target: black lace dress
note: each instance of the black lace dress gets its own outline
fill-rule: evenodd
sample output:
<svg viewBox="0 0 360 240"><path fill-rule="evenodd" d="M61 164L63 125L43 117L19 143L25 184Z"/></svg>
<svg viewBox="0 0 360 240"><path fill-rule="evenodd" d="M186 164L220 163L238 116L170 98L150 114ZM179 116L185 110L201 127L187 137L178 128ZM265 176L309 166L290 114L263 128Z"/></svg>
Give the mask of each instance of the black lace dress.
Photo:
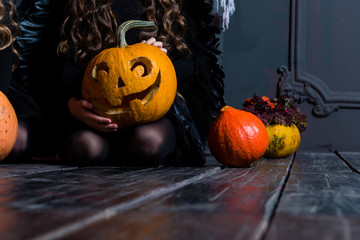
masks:
<svg viewBox="0 0 360 240"><path fill-rule="evenodd" d="M11 72L13 59L13 55L12 51L11 46L1 50L0 51L0 80L1 78L0 85L0 91L4 93L6 95L8 91L9 86L11 79Z"/></svg>
<svg viewBox="0 0 360 240"><path fill-rule="evenodd" d="M9 46L4 49L0 51L0 91L7 95L8 90L11 79L12 69L13 59L13 55L12 48L13 47ZM0 21L1 24L9 27L9 10L8 12L9 7L6 3L5 5L5 9L4 14L1 20Z"/></svg>
<svg viewBox="0 0 360 240"><path fill-rule="evenodd" d="M59 144L56 140L67 127L62 119L65 113L60 110L64 108L64 98L75 97L80 97L81 89L81 81L83 72L68 60L62 65L56 54L56 46L59 41L58 29L63 19L60 9L63 9L63 1L49 1L39 0L35 1L23 0L19 6L21 17L20 25L24 34L18 40L21 52L21 67L14 75L15 80L12 89L13 94L20 117L25 119L33 124L35 131L44 132L56 141L46 141L47 144L53 144L55 148L49 147L56 151ZM178 81L178 91L184 98L176 97L174 103L166 116L172 121L177 131L177 144L175 152L171 156L169 164L184 165L201 165L205 163L204 152L208 132L212 122L219 112L221 107L225 105L223 86L224 74L218 62L218 57L220 53L217 49L218 40L216 36L217 29L211 26L212 17L209 13L212 9L202 0L185 0L183 4L183 11L188 23L188 29L185 40L191 51L191 56L172 60L177 73ZM119 23L131 19L142 19L142 14L135 1L121 0L113 0L112 9ZM138 32L130 30L127 35L128 44L138 42Z"/></svg>

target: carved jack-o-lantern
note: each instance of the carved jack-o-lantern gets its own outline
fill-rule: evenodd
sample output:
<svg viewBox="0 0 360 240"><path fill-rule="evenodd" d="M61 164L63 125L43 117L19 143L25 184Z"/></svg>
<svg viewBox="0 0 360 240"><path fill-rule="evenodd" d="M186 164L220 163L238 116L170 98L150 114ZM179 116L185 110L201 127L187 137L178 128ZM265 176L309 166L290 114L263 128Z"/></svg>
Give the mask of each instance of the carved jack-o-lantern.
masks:
<svg viewBox="0 0 360 240"><path fill-rule="evenodd" d="M117 33L118 39L118 47L106 49L93 58L88 65L83 79L82 92L83 98L91 102L94 106L94 112L102 116L110 118L120 129L139 124L158 120L167 113L173 103L176 93L177 87L177 83L175 71L171 61L167 55L157 47L143 43L128 45L125 40L125 34L128 29L133 28L155 27L154 22L140 21L136 21L132 20L124 23L119 28Z"/></svg>

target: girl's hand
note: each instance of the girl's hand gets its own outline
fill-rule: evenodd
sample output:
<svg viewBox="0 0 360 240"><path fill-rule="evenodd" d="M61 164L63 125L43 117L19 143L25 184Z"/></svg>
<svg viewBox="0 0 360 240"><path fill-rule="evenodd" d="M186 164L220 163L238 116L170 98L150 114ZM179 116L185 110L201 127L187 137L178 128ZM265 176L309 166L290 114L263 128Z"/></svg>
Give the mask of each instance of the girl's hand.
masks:
<svg viewBox="0 0 360 240"><path fill-rule="evenodd" d="M158 41L153 37L151 37L151 38L146 41L147 40L144 40L140 43L144 43L155 46L159 48L161 50L166 54L167 54L167 49L163 48L163 43L159 41Z"/></svg>
<svg viewBox="0 0 360 240"><path fill-rule="evenodd" d="M96 130L104 132L113 132L117 131L118 126L115 124L111 123L111 119L103 117L96 114L92 111L93 107L93 105L88 101L83 99L79 100L75 98L70 98L68 102L68 107L71 114L86 125Z"/></svg>

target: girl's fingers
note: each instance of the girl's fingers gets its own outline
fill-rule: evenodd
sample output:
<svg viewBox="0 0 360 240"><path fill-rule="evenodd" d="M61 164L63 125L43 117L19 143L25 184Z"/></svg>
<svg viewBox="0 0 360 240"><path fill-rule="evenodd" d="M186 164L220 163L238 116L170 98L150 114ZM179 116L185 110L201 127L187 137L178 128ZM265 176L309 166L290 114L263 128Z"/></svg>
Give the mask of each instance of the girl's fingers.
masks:
<svg viewBox="0 0 360 240"><path fill-rule="evenodd" d="M159 41L155 41L152 45L153 45L161 49L162 47L163 49L163 43Z"/></svg>
<svg viewBox="0 0 360 240"><path fill-rule="evenodd" d="M163 48L159 48L166 54L167 54L167 49Z"/></svg>
<svg viewBox="0 0 360 240"><path fill-rule="evenodd" d="M86 109L92 109L93 107L93 106L89 101L82 99L84 100L79 100L82 107Z"/></svg>
<svg viewBox="0 0 360 240"><path fill-rule="evenodd" d="M152 37L146 41L146 44L153 45L156 41L157 40L153 37Z"/></svg>
<svg viewBox="0 0 360 240"><path fill-rule="evenodd" d="M117 131L118 127L117 124L109 123L111 124L104 123L92 122L88 124L90 125L90 126L95 129L99 131L106 132L113 132Z"/></svg>
<svg viewBox="0 0 360 240"><path fill-rule="evenodd" d="M155 46L156 47L157 47L166 54L167 54L167 49L163 48L163 43L160 41L155 41L157 40L153 37L149 38L151 39L141 41L141 43L144 43Z"/></svg>
<svg viewBox="0 0 360 240"><path fill-rule="evenodd" d="M103 129L108 132L113 132L117 131L118 127L116 124L109 124Z"/></svg>
<svg viewBox="0 0 360 240"><path fill-rule="evenodd" d="M95 114L93 114L91 118L94 123L101 124L111 124L111 120L109 118L105 118Z"/></svg>
<svg viewBox="0 0 360 240"><path fill-rule="evenodd" d="M106 132L113 132L117 131L118 128L116 124L111 124L105 125L97 124L99 125L96 125L93 127L99 131Z"/></svg>

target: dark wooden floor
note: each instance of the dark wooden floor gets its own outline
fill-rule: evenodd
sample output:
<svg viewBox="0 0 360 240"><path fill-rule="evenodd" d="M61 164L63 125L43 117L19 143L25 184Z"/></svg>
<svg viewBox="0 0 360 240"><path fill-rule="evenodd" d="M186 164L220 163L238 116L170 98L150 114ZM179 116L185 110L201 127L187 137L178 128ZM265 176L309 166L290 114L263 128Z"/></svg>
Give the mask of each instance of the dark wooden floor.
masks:
<svg viewBox="0 0 360 240"><path fill-rule="evenodd" d="M189 168L171 168L163 167L143 169L114 167L85 167L81 168L49 164L0 164L0 239L34 239L38 240L53 239L176 239L217 239L221 240L240 239L360 239L360 153L305 153L299 152L295 155L284 159L261 159L248 168L224 168L210 157L205 167Z"/></svg>

